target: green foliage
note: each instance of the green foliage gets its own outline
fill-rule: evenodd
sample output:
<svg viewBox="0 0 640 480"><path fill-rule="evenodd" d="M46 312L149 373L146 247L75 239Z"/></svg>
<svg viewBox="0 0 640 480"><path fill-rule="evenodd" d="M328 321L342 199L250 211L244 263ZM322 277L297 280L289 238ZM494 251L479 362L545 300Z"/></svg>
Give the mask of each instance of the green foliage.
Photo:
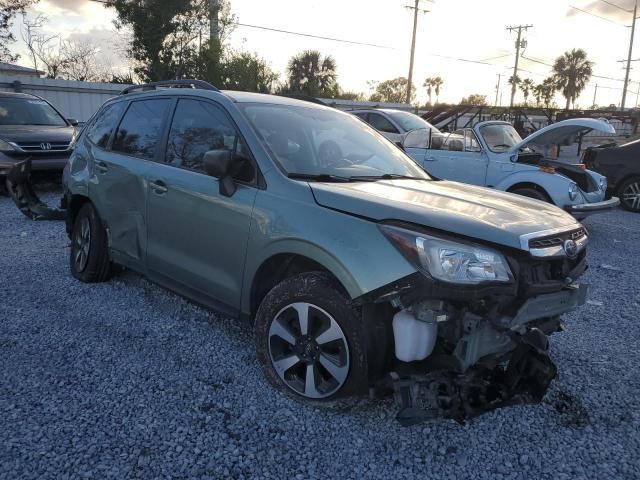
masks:
<svg viewBox="0 0 640 480"><path fill-rule="evenodd" d="M519 85L519 87L523 94L524 98L524 102L525 108L527 105L528 97L534 88L535 84L533 80L529 78L526 79L521 81Z"/></svg>
<svg viewBox="0 0 640 480"><path fill-rule="evenodd" d="M278 79L278 74L273 71L265 61L256 54L242 51L238 52L226 50L221 67L222 69L223 77L219 85L226 89L264 93L271 93L274 89L276 83Z"/></svg>
<svg viewBox="0 0 640 480"><path fill-rule="evenodd" d="M330 56L323 56L320 52L313 50L308 50L296 55L290 59L287 70L288 76L287 83L283 86L282 91L287 92L303 93L315 97L334 98L339 92L339 86L337 82L337 67L334 59Z"/></svg>
<svg viewBox="0 0 640 480"><path fill-rule="evenodd" d="M350 91L340 91L340 92L336 94L333 98L338 99L356 101L365 101L366 97L363 93Z"/></svg>
<svg viewBox="0 0 640 480"><path fill-rule="evenodd" d="M551 77L547 78L541 83L533 87L533 93L536 100L536 106L540 107L543 104L547 109L551 106L556 89L555 80Z"/></svg>
<svg viewBox="0 0 640 480"><path fill-rule="evenodd" d="M368 100L375 102L404 103L406 99L406 95L408 82L407 78L403 77L399 77L378 83L374 82L370 82L370 84L374 89L374 94L373 92ZM415 88L412 84L411 93L412 91L411 102L413 102L415 98Z"/></svg>
<svg viewBox="0 0 640 480"><path fill-rule="evenodd" d="M483 106L487 106L487 96L479 94L472 94L467 97L465 97L461 100L460 105Z"/></svg>
<svg viewBox="0 0 640 480"><path fill-rule="evenodd" d="M0 0L0 61L5 62L15 62L19 57L19 55L10 53L9 45L15 42L15 38L11 29L15 16L19 14L24 14L25 10L37 0Z"/></svg>
<svg viewBox="0 0 640 480"><path fill-rule="evenodd" d="M437 76L438 77L429 77L425 79L423 85L427 90L428 99L428 104L432 104L432 92L435 92L436 96L436 103L438 103L440 91L442 86L444 82L441 77Z"/></svg>
<svg viewBox="0 0 640 480"><path fill-rule="evenodd" d="M587 59L587 53L582 49L572 49L556 59L553 66L553 80L555 85L555 89L560 91L566 100L566 104L565 108L569 109L570 105L575 103L576 99L584 89L591 78L593 63Z"/></svg>

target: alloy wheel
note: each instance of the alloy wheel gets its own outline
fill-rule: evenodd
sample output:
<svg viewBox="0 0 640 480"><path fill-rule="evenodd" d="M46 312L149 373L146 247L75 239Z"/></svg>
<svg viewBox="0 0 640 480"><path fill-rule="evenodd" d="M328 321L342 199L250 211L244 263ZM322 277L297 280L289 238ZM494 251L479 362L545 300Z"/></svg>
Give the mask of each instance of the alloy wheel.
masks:
<svg viewBox="0 0 640 480"><path fill-rule="evenodd" d="M622 193L622 201L631 209L636 210L640 210L640 181L636 181L628 184Z"/></svg>
<svg viewBox="0 0 640 480"><path fill-rule="evenodd" d="M349 351L346 336L337 321L326 311L310 303L300 302L288 305L277 313L270 326L268 336L269 352L273 368L287 386L302 396L313 399L325 398L338 391L347 379L349 371Z"/></svg>
<svg viewBox="0 0 640 480"><path fill-rule="evenodd" d="M76 232L74 240L76 249L74 260L78 272L82 272L86 267L88 261L91 238L91 228L89 218L85 216L81 218L79 228Z"/></svg>

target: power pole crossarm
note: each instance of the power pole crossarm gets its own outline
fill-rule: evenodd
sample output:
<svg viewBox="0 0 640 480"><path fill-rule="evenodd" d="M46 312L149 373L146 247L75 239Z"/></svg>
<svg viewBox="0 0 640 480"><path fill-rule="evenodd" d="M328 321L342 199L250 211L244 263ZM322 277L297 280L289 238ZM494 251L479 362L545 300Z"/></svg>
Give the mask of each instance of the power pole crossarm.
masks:
<svg viewBox="0 0 640 480"><path fill-rule="evenodd" d="M510 104L510 108L514 107L513 106L517 87L517 77L519 60L520 54L520 50L523 45L522 36L522 31L525 30L525 31L534 26L532 25L520 25L516 27L507 27L507 30L512 31L517 31L516 52L514 68L512 80L512 86Z"/></svg>

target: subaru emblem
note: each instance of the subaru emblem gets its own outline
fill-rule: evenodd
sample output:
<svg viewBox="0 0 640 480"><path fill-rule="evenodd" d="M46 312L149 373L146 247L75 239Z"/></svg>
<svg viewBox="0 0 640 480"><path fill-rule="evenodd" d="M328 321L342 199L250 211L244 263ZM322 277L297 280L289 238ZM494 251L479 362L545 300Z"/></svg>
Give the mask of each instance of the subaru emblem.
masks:
<svg viewBox="0 0 640 480"><path fill-rule="evenodd" d="M42 150L51 150L51 144L49 143L44 143L44 142L40 144L41 151Z"/></svg>
<svg viewBox="0 0 640 480"><path fill-rule="evenodd" d="M578 251L578 246L575 241L571 240L566 240L563 247L565 252L568 257L573 258L577 255Z"/></svg>

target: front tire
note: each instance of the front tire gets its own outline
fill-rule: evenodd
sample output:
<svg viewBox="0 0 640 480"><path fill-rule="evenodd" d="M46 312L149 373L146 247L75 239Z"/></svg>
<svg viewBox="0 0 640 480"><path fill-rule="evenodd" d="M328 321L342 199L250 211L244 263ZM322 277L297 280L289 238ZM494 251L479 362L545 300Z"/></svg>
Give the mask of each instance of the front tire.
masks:
<svg viewBox="0 0 640 480"><path fill-rule="evenodd" d="M552 203L549 197L543 192L534 188L524 187L526 188L518 188L510 192L519 195L538 200L548 203Z"/></svg>
<svg viewBox="0 0 640 480"><path fill-rule="evenodd" d="M367 365L359 312L332 277L322 272L311 272L297 275L281 282L266 295L257 312L254 328L254 336L258 360L266 377L275 388L303 401L322 404L327 404L338 398L363 393L367 386Z"/></svg>
<svg viewBox="0 0 640 480"><path fill-rule="evenodd" d="M86 283L102 282L108 280L112 273L111 263L109 258L106 232L96 211L91 203L85 203L80 209L75 219L71 237L70 268L72 275L76 278Z"/></svg>
<svg viewBox="0 0 640 480"><path fill-rule="evenodd" d="M622 207L627 210L635 212L640 212L640 177L633 177L624 181L618 189L618 194Z"/></svg>

